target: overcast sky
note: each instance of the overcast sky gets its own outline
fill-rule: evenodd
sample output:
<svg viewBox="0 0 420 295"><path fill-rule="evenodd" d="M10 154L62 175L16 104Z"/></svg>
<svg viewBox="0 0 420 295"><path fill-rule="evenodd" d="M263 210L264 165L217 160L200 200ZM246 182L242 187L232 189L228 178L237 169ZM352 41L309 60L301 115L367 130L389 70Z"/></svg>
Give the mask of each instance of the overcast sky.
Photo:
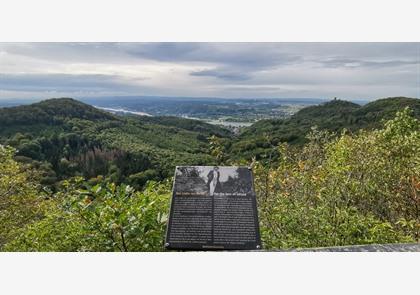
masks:
<svg viewBox="0 0 420 295"><path fill-rule="evenodd" d="M28 98L41 99L64 96L78 98L89 97L139 95L239 98L313 98L373 99L394 96L420 97L420 43L0 43L0 99L13 98Z"/></svg>

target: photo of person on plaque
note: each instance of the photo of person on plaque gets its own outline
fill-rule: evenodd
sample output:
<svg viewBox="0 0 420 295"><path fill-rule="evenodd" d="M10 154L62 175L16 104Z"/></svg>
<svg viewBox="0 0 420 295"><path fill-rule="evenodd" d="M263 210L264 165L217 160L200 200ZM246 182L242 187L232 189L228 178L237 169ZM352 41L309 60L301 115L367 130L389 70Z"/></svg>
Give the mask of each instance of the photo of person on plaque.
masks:
<svg viewBox="0 0 420 295"><path fill-rule="evenodd" d="M217 192L216 193L221 191L220 174L219 169L216 165L212 170L210 170L207 176L207 187L209 192L209 196L213 196L215 192Z"/></svg>

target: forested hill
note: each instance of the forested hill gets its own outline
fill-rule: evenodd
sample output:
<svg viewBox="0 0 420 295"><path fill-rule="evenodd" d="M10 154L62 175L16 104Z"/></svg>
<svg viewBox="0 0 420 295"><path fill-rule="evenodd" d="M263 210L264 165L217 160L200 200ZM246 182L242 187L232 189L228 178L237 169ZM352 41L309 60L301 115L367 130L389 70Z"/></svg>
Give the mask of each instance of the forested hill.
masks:
<svg viewBox="0 0 420 295"><path fill-rule="evenodd" d="M32 104L6 108L0 108L0 126L27 125L42 123L51 124L61 123L64 119L76 118L95 121L98 120L116 120L116 117L109 113L97 109L91 106L70 98L60 98L58 99L51 99Z"/></svg>
<svg viewBox="0 0 420 295"><path fill-rule="evenodd" d="M362 106L351 102L339 100L333 100L324 104L308 107L301 110L288 119L278 119L262 120L245 129L233 142L228 144L228 153L237 158L245 158L249 160L253 157L263 158L269 154L273 147L282 142L286 142L300 145L306 142L306 136L313 126L317 126L321 130L328 130L334 132L339 132L345 128L351 131L355 131L361 129L369 129L381 127L382 121L391 119L395 116L396 112L401 110L405 107L409 107L413 112L414 117L420 118L420 99L401 97L391 97L377 100Z"/></svg>
<svg viewBox="0 0 420 295"><path fill-rule="evenodd" d="M175 127L187 130L201 133L204 136L215 135L219 137L229 137L233 134L228 129L222 128L217 125L210 124L205 122L194 119L190 119L177 117L173 116L158 116L154 117L144 116L132 115L132 117L144 123L162 125L170 127Z"/></svg>
<svg viewBox="0 0 420 295"><path fill-rule="evenodd" d="M137 187L141 186L148 180L160 180L172 175L175 165L190 164L215 164L214 158L209 155L209 145L208 138L213 135L221 137L231 135L228 130L199 121L170 117L119 116L110 114L70 98L51 99L30 105L0 109L0 144L12 146L18 150L16 159L28 163L41 171L43 184L52 184L72 176L81 175L88 179L105 178L118 183L125 182Z"/></svg>
<svg viewBox="0 0 420 295"><path fill-rule="evenodd" d="M41 171L43 184L54 184L71 176L80 175L88 179L106 179L119 183L124 182L140 188L148 180L160 180L171 176L176 165L200 165L217 163L217 159L211 155L209 137L213 135L223 139L227 158L234 162L248 161L255 157L260 160L268 156L279 143L286 142L296 145L303 144L312 127L338 132L344 128L353 131L363 128L367 129L380 127L382 121L393 118L396 112L407 106L413 111L415 117L420 118L420 99L396 97L377 100L362 106L346 101L334 100L324 104L304 108L287 120L262 120L245 129L239 136L235 137L226 129L195 120L171 117L119 116L108 113L70 98L52 99L29 105L7 108L0 108L0 144L12 146L18 150L16 159L28 163Z"/></svg>

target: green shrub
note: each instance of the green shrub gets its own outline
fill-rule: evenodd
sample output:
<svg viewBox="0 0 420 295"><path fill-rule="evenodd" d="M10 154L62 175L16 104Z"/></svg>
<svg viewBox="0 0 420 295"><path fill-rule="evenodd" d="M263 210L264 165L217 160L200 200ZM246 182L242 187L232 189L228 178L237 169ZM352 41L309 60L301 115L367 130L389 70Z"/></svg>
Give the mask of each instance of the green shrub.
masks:
<svg viewBox="0 0 420 295"><path fill-rule="evenodd" d="M406 109L397 114L396 118L385 123L385 127L381 130L361 131L356 134L350 134L345 131L337 137L328 132L313 129L308 137L309 143L304 146L302 150L296 150L285 144L279 146L280 160L278 164L264 165L256 161L254 168L263 240L267 248L317 247L324 246L376 243L406 242L420 240L420 207L418 201L420 174L420 141L419 122L410 115L410 110Z"/></svg>
<svg viewBox="0 0 420 295"><path fill-rule="evenodd" d="M143 191L139 192L127 185L116 185L112 183L104 183L91 186L79 178L63 182L63 188L55 195L46 218L31 225L21 232L20 236L5 247L10 251L159 251L163 249L163 238L166 226L169 198L167 185L150 182Z"/></svg>

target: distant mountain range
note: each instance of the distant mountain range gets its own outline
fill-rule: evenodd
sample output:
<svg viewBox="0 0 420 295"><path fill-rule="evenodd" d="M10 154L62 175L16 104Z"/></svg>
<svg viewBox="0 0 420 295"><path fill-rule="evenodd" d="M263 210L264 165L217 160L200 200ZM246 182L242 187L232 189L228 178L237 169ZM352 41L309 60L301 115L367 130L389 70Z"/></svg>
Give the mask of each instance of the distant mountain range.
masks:
<svg viewBox="0 0 420 295"><path fill-rule="evenodd" d="M209 97L187 97L155 96L107 96L105 97L81 97L76 99L82 102L93 105L104 106L122 106L120 105L132 106L137 104L147 103L145 104L152 103L169 101L178 102L189 102L193 101L204 102L210 102L231 103L235 101L251 102L274 101L281 103L291 104L295 103L308 104L318 104L326 101L329 99L319 98L231 98ZM35 103L43 100L44 99L5 98L0 100L0 107L6 107L22 105ZM369 101L365 99L358 99L353 101L359 103L365 103Z"/></svg>

